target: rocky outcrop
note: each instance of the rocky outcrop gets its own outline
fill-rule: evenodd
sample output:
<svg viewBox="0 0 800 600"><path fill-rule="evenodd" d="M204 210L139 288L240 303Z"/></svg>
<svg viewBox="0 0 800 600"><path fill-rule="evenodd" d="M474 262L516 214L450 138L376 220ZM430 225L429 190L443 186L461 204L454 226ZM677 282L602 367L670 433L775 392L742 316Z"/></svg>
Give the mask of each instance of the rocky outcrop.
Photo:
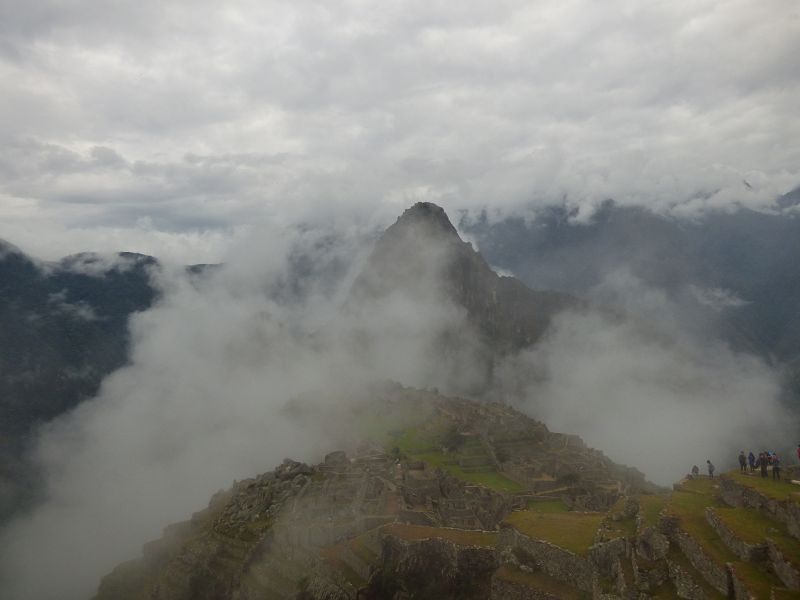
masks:
<svg viewBox="0 0 800 600"><path fill-rule="evenodd" d="M305 464L286 459L275 471L236 483L229 492L219 493L212 498L208 508L195 514L190 521L168 527L162 539L145 545L142 558L135 562L135 569L116 569L101 581L96 600L120 600L145 594L153 600L198 600L230 597L245 583L259 577L269 585L285 588L287 593L297 590L281 576L269 580L269 573L275 570L269 562L263 565L263 556L274 540L272 525L284 509L289 499L296 497L308 482L314 471Z"/></svg>
<svg viewBox="0 0 800 600"><path fill-rule="evenodd" d="M500 566L495 548L460 545L442 538L435 538L410 541L391 535L384 535L380 571L371 583L371 591L384 597L389 593L400 594L405 598L446 598L450 597L480 600L490 597L491 575Z"/></svg>
<svg viewBox="0 0 800 600"><path fill-rule="evenodd" d="M648 527L641 530L636 539L636 552L642 557L651 561L656 561L665 558L669 549L669 539L655 527Z"/></svg>

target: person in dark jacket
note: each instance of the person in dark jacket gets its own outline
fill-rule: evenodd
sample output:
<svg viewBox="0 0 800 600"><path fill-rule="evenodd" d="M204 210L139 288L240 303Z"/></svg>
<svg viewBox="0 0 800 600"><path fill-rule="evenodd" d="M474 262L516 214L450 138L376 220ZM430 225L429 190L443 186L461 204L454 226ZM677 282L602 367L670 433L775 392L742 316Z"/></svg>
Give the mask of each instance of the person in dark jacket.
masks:
<svg viewBox="0 0 800 600"><path fill-rule="evenodd" d="M707 466L709 477L712 478L714 477L715 466L712 464L710 460L707 460Z"/></svg>
<svg viewBox="0 0 800 600"><path fill-rule="evenodd" d="M772 468L772 475L773 480L781 480L780 473L780 462L779 458L776 453L773 453Z"/></svg>
<svg viewBox="0 0 800 600"><path fill-rule="evenodd" d="M761 474L761 478L768 478L767 466L768 468L768 461L766 453L763 452L759 454L759 462Z"/></svg>
<svg viewBox="0 0 800 600"><path fill-rule="evenodd" d="M740 472L747 472L747 458L745 455L744 450L741 450L738 459L740 466Z"/></svg>
<svg viewBox="0 0 800 600"><path fill-rule="evenodd" d="M755 466L756 458L752 451L750 451L748 455L748 457L749 469L751 473L755 470Z"/></svg>

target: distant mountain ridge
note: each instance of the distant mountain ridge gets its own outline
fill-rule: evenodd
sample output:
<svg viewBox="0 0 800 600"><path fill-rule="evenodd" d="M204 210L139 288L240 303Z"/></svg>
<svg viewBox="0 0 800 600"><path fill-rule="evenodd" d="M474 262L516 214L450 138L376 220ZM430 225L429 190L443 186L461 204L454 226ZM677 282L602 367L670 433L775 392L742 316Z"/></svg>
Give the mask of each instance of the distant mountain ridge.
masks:
<svg viewBox="0 0 800 600"><path fill-rule="evenodd" d="M420 202L408 209L385 232L377 242L365 267L354 283L348 303L355 304L385 296L399 289L421 294L434 287L445 298L466 309L469 322L475 326L484 341L495 351L507 352L529 346L541 338L556 313L567 308L575 308L581 304L575 297L557 292L532 290L516 278L498 275L470 243L462 240L442 208L432 203Z"/></svg>
<svg viewBox="0 0 800 600"><path fill-rule="evenodd" d="M122 253L108 257L91 254L72 255L54 263L38 263L10 244L2 242L0 246L0 440L0 482L4 493L0 498L0 517L20 501L19 494L26 494L17 484L25 481L25 466L19 462L32 428L57 416L96 394L104 377L127 361L129 345L128 318L132 313L148 309L157 297L157 290L151 285L149 271L158 265L154 258L140 254Z"/></svg>
<svg viewBox="0 0 800 600"><path fill-rule="evenodd" d="M539 210L533 220L512 216L492 223L485 215L477 220L462 220L460 227L476 240L481 251L492 264L512 272L529 286L556 289L581 296L590 294L623 270L651 289L658 290L680 306L687 328L722 337L738 350L758 354L774 364L790 365L800 362L800 240L800 215L760 213L742 208L734 213L709 214L695 220L665 217L639 207L623 207L607 201L587 223L575 223L569 209L557 205ZM787 206L794 206L800 194L798 189L780 199Z"/></svg>
<svg viewBox="0 0 800 600"><path fill-rule="evenodd" d="M72 255L53 263L38 263L10 244L0 245L0 432L5 443L0 450L0 464L7 491L14 489L14 483L25 480L27 467L19 462L33 428L76 407L81 401L95 396L104 377L127 362L129 347L128 319L133 313L149 309L160 295L150 280L151 271L161 268L156 258L127 252L108 256L86 253ZM408 209L378 240L366 265L354 283L345 310L355 310L399 289L412 296L437 291L431 302L449 302L466 311L468 323L478 332L484 351L481 360L490 374L494 354L514 351L537 342L558 310L579 304L573 297L553 292L534 292L514 278L498 276L468 242L463 242L441 207L421 202ZM331 273L318 271L304 256L291 254L288 274L270 292L278 302L292 302L303 293L310 277L319 276L324 283L343 268L334 262ZM19 504L18 494L12 492L0 502L0 517ZM216 270L216 265L195 265L186 268L192 277Z"/></svg>

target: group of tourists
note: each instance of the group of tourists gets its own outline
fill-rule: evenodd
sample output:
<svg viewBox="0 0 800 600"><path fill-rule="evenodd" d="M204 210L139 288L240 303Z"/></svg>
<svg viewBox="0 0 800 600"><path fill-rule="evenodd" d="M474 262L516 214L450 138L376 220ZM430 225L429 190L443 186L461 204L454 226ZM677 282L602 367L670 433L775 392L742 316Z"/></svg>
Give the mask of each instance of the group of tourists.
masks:
<svg viewBox="0 0 800 600"><path fill-rule="evenodd" d="M711 461L707 459L707 468L709 477L712 478L714 477L715 467ZM699 467L696 465L694 465L691 470L692 477L699 477Z"/></svg>
<svg viewBox="0 0 800 600"><path fill-rule="evenodd" d="M775 480L780 480L781 461L776 452L764 451L759 453L757 458L751 450L747 456L742 449L739 454L738 459L740 467L740 472L747 473L749 468L749 472L753 473L756 469L760 470L761 478L768 478L768 467L772 468L772 478ZM798 447L798 457L800 457L800 444Z"/></svg>
<svg viewBox="0 0 800 600"><path fill-rule="evenodd" d="M758 470L762 478L768 478L771 469L773 480L781 480L781 460L775 451L762 451L756 456L751 450L747 455L742 449L738 456L738 460L741 473L753 473ZM708 459L706 462L707 471L710 478L714 478L715 468L714 464ZM700 468L695 464L691 470L691 477L695 478L699 476ZM798 444L797 453L799 463L800 461L800 444Z"/></svg>

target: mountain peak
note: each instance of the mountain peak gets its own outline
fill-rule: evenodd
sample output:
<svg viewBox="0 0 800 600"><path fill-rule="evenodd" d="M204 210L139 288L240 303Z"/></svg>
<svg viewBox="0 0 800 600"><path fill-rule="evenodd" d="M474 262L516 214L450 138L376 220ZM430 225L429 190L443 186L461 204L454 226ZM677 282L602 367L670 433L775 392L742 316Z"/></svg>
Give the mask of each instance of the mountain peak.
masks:
<svg viewBox="0 0 800 600"><path fill-rule="evenodd" d="M0 260L9 255L15 255L24 256L24 254L19 248L3 239L0 239Z"/></svg>
<svg viewBox="0 0 800 600"><path fill-rule="evenodd" d="M458 237L458 233L452 224L443 208L433 203L427 202L419 202L404 211L394 224L386 231L388 232L394 229L419 228L423 228L429 233L445 233L449 235Z"/></svg>
<svg viewBox="0 0 800 600"><path fill-rule="evenodd" d="M417 300L437 303L448 302L466 310L467 317L490 347L503 350L528 346L541 337L551 318L557 311L576 304L572 297L552 292L534 292L512 277L499 277L469 242L463 241L442 208L432 203L417 203L406 210L379 238L366 264L352 286L348 303L349 309L357 309L399 292Z"/></svg>

